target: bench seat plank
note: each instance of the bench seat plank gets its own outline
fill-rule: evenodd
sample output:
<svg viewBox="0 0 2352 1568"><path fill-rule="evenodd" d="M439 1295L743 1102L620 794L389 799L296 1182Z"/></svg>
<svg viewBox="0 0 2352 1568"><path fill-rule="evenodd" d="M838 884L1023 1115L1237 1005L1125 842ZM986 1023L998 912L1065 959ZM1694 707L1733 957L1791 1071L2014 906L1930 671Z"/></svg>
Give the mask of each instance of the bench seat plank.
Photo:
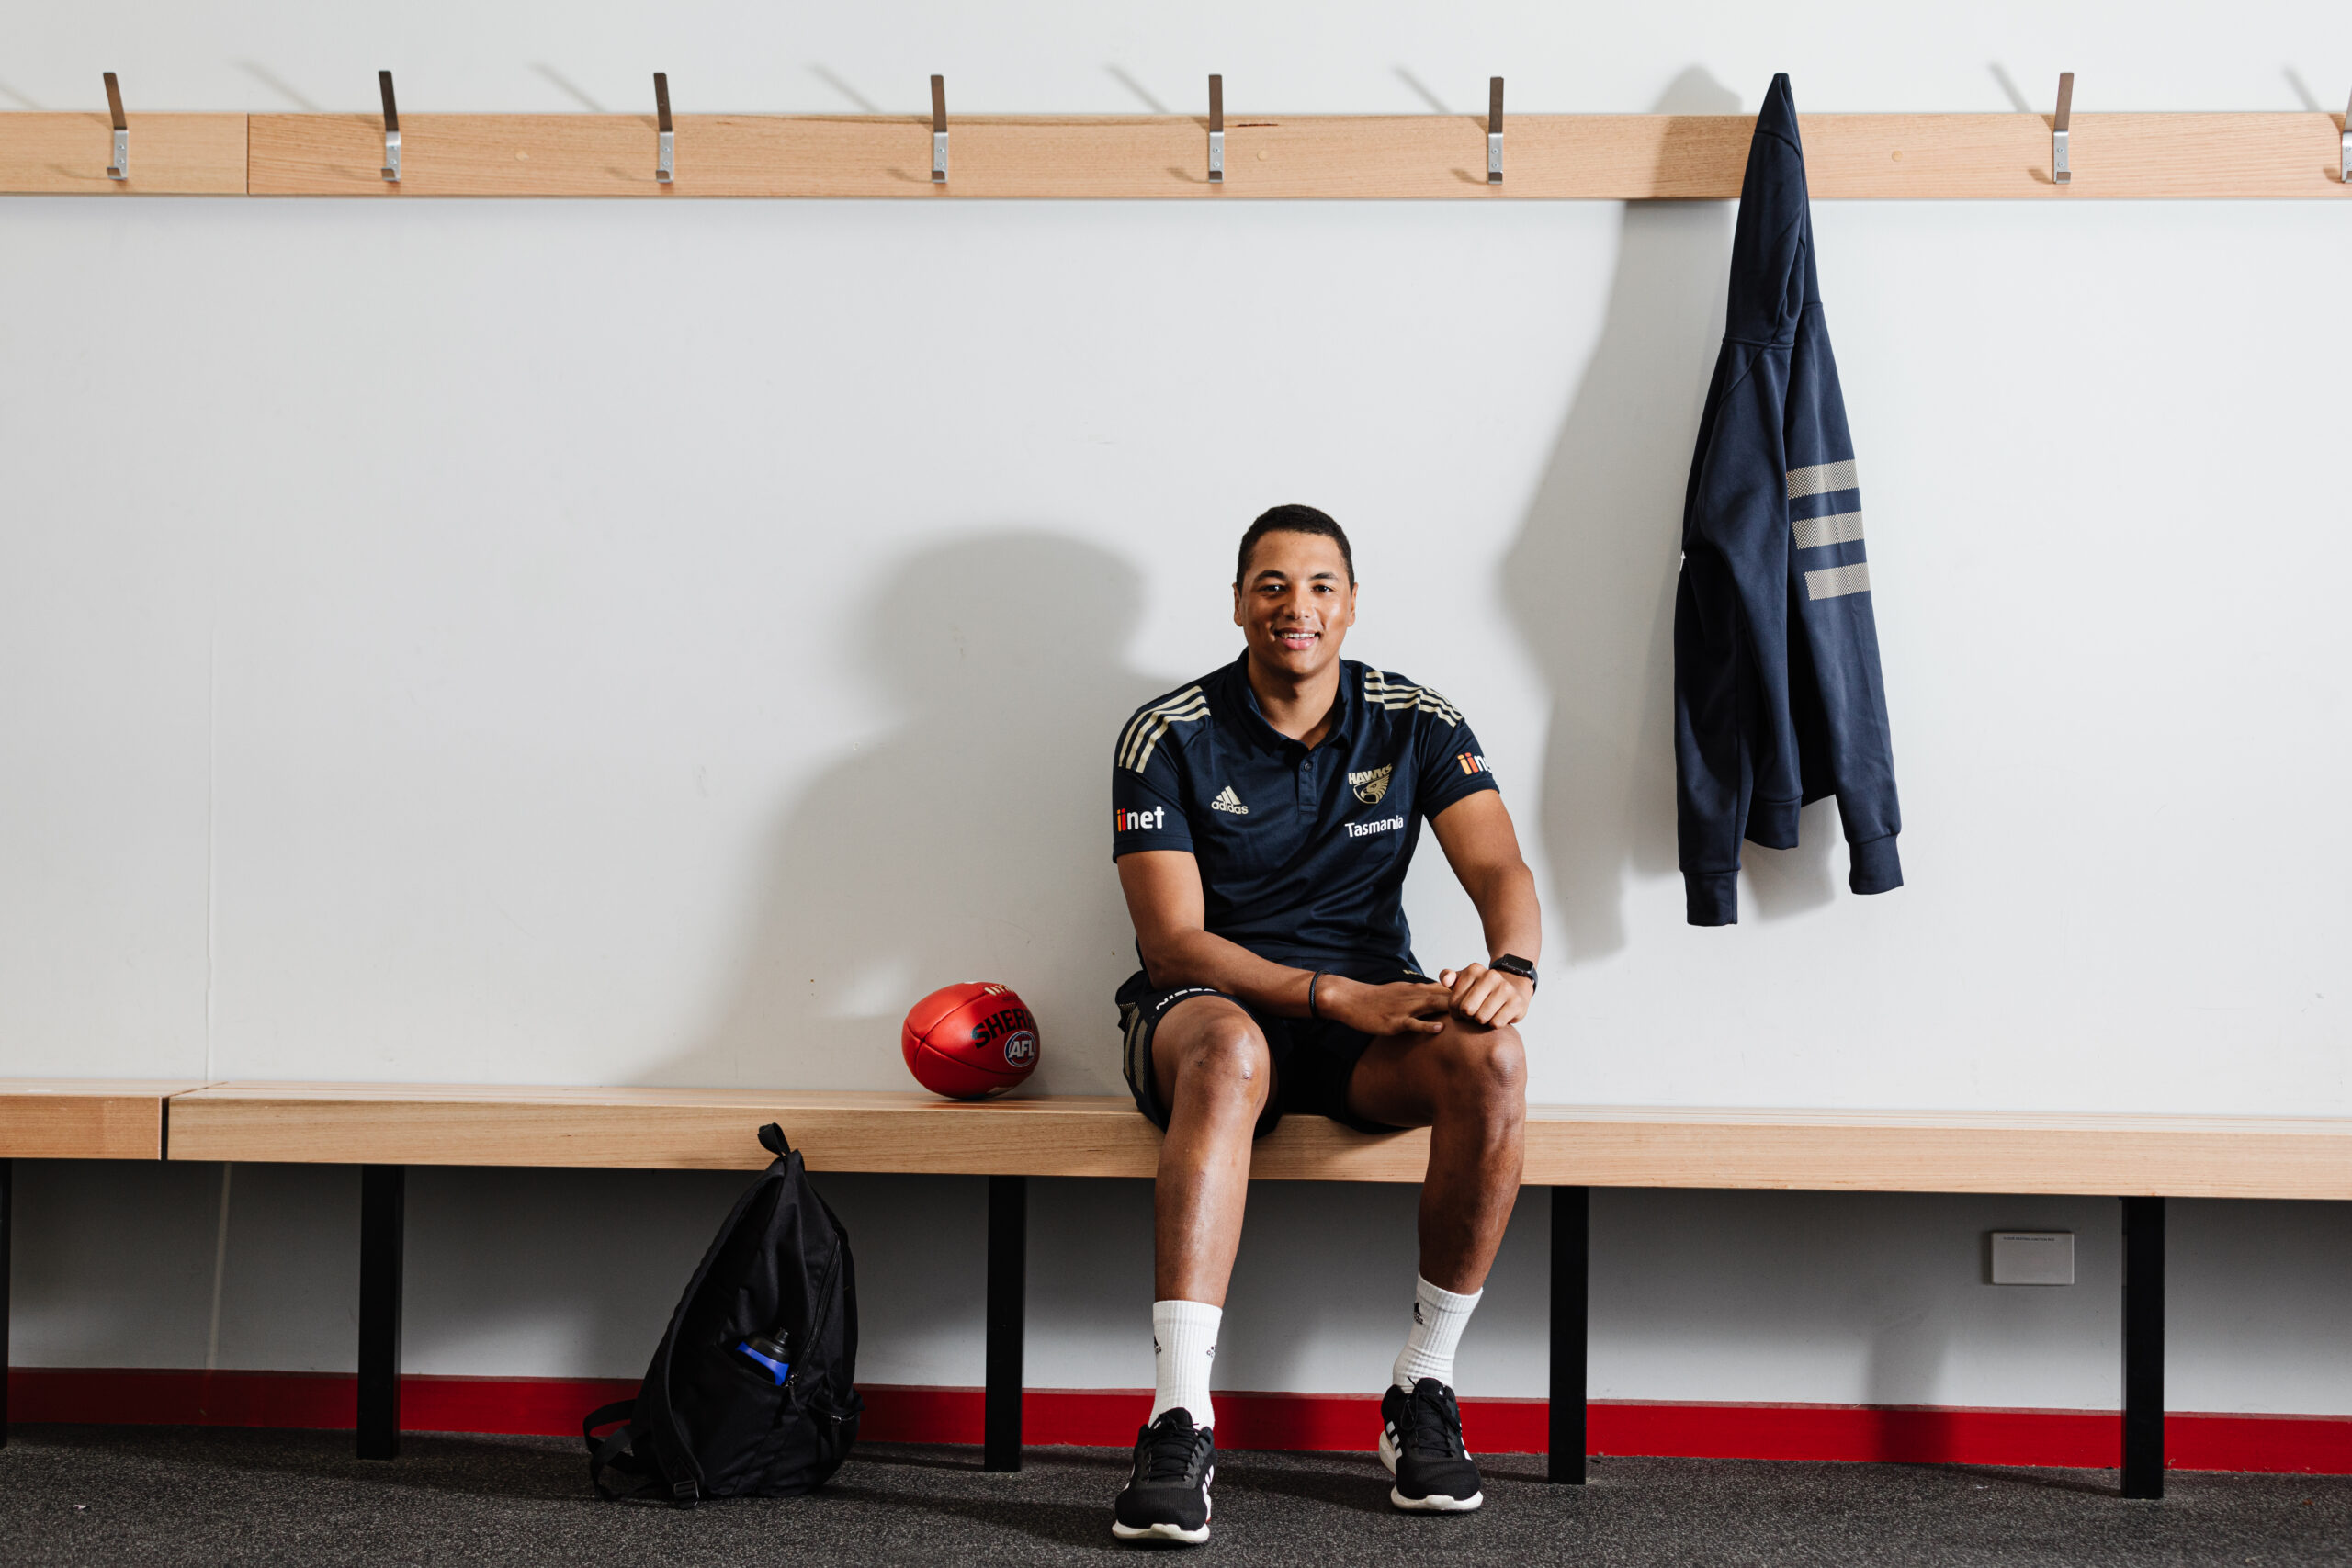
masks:
<svg viewBox="0 0 2352 1568"><path fill-rule="evenodd" d="M1559 1184L1826 1190L2078 1194L2352 1200L2352 1118L2207 1117L2014 1112L1905 1112L1532 1107L1527 1179Z"/></svg>
<svg viewBox="0 0 2352 1568"><path fill-rule="evenodd" d="M641 1168L758 1168L766 1157L751 1134L762 1122L778 1121L815 1170L1148 1178L1157 1165L1158 1135L1123 1097L1046 1097L958 1104L912 1091L818 1091L431 1085L222 1084L176 1095L170 1109L173 1159ZM2352 1199L2352 1119L2237 1118L1977 1112L1951 1113L1532 1106L1525 1178L1532 1185ZM1426 1133L1365 1136L1316 1117L1292 1117L1257 1148L1252 1174L1261 1179L1409 1182L1420 1180L1427 1156Z"/></svg>
<svg viewBox="0 0 2352 1568"><path fill-rule="evenodd" d="M1122 1099L1080 1096L958 1105L922 1093L543 1087L231 1083L180 1096L172 1104L173 1158L211 1160L629 1168L757 1169L770 1158L754 1136L761 1123L778 1121L813 1169L974 1174L1149 1175L1156 1162L1158 1134Z"/></svg>
<svg viewBox="0 0 2352 1568"><path fill-rule="evenodd" d="M166 1080L0 1079L0 1158L111 1159L161 1159L164 1154L164 1103L171 1096L202 1087L201 1079Z"/></svg>

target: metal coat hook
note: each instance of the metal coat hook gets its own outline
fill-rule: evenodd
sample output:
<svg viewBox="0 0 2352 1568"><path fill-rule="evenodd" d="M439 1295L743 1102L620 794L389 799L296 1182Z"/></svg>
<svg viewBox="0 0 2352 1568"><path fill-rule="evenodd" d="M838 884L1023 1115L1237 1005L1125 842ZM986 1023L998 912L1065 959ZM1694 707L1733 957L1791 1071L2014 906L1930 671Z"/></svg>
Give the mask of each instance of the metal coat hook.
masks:
<svg viewBox="0 0 2352 1568"><path fill-rule="evenodd" d="M1209 128L1208 180L1212 183L1223 183L1225 175L1225 139L1222 81L1221 74L1212 73L1209 77Z"/></svg>
<svg viewBox="0 0 2352 1568"><path fill-rule="evenodd" d="M946 183L949 177L949 146L944 81L944 76L934 73L931 77L933 118L933 160L931 176L933 183Z"/></svg>
<svg viewBox="0 0 2352 1568"><path fill-rule="evenodd" d="M1487 134L1487 182L1492 186L1503 183L1503 153L1504 78L1500 76L1490 77L1489 110Z"/></svg>
<svg viewBox="0 0 2352 1568"><path fill-rule="evenodd" d="M2352 186L2352 101L2348 101L2341 139L2341 157L2340 176L2341 182Z"/></svg>
<svg viewBox="0 0 2352 1568"><path fill-rule="evenodd" d="M2071 172L2069 164L2069 133L2075 73L2068 72L2061 73L2055 114L2052 122L2052 164L2053 183L2063 185L2071 183Z"/></svg>
<svg viewBox="0 0 2352 1568"><path fill-rule="evenodd" d="M391 73L387 69L379 72L383 119L383 164L379 172L383 180L396 184L401 180L401 142Z"/></svg>
<svg viewBox="0 0 2352 1568"><path fill-rule="evenodd" d="M120 181L128 178L128 128L116 72L104 72L104 83L108 100L112 130L112 160L106 172L110 179Z"/></svg>
<svg viewBox="0 0 2352 1568"><path fill-rule="evenodd" d="M666 73L658 72L653 73L657 110L658 159L655 177L658 183L673 184L674 172L674 135Z"/></svg>

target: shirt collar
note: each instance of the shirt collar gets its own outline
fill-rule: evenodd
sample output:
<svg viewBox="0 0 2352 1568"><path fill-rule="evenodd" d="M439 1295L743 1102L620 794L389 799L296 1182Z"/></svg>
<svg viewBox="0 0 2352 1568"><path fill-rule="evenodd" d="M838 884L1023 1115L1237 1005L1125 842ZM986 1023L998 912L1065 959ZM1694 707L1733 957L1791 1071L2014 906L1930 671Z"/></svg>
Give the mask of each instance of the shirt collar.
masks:
<svg viewBox="0 0 2352 1568"><path fill-rule="evenodd" d="M1229 680L1240 696L1238 707L1242 728L1263 747L1285 755L1302 755L1308 750L1298 741L1274 728L1266 718L1249 678L1247 649L1227 669ZM1363 701L1362 683L1349 665L1342 661L1334 709L1335 721L1332 730L1314 750L1344 750L1358 728Z"/></svg>

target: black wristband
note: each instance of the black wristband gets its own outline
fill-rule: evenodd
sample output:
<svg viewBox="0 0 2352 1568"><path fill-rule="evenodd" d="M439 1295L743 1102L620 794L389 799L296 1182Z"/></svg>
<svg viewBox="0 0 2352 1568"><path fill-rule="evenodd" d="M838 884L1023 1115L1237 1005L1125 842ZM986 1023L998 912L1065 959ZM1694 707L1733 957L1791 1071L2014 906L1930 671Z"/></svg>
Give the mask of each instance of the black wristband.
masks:
<svg viewBox="0 0 2352 1568"><path fill-rule="evenodd" d="M1322 971L1316 971L1311 975L1307 996L1308 1009L1308 1016L1311 1021L1320 1021L1317 1009L1317 988Z"/></svg>
<svg viewBox="0 0 2352 1568"><path fill-rule="evenodd" d="M1527 979L1530 983L1532 991L1541 987L1534 965L1527 960L1515 954L1507 953L1490 958L1488 966L1491 970Z"/></svg>

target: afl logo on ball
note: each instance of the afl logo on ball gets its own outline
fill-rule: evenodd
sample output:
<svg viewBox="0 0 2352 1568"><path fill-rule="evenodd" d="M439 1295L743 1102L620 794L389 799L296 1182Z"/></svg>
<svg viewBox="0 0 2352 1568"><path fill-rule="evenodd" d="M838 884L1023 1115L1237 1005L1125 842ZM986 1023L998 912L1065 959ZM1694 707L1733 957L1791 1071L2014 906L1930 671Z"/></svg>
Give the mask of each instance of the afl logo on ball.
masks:
<svg viewBox="0 0 2352 1568"><path fill-rule="evenodd" d="M1019 1068L1031 1065L1036 1059L1037 1043L1035 1033L1027 1030L1022 1030L1011 1034L1004 1040L1002 1049L1004 1060L1010 1067Z"/></svg>

